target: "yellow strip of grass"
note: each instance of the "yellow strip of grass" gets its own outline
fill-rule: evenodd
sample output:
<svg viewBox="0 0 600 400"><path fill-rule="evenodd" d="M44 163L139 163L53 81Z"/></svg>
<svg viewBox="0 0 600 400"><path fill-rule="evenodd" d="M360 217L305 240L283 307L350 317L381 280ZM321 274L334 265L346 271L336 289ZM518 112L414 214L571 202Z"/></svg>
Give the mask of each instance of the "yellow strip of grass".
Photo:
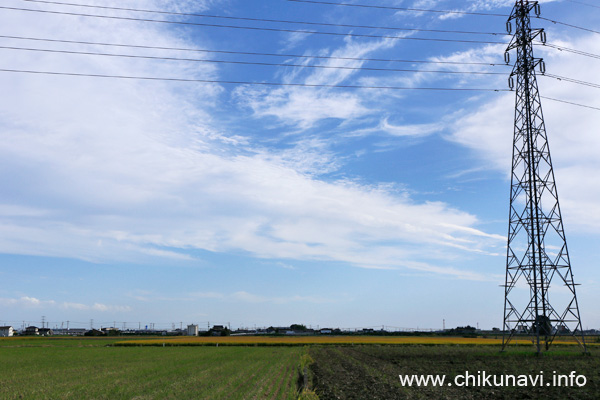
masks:
<svg viewBox="0 0 600 400"><path fill-rule="evenodd" d="M207 337L192 337L188 336L141 339L115 342L116 345L161 345L176 346L199 345L295 345L324 344L355 344L428 345L497 345L502 344L502 337L489 338L441 337L402 336L398 337L388 336L255 336L249 335L247 336ZM574 338L568 337L555 339L554 344L577 345L578 343ZM531 338L521 337L511 339L511 344L532 344ZM590 340L586 340L588 345L599 345L600 343L594 343Z"/></svg>
<svg viewBox="0 0 600 400"><path fill-rule="evenodd" d="M418 337L413 336L399 337L359 336L242 336L229 336L227 337L178 337L174 338L130 340L121 342L116 342L115 345L160 345L164 344L169 346L202 345L220 344L227 345L286 345L331 344L412 344L435 345L496 345L502 343L502 338L480 338L448 337Z"/></svg>

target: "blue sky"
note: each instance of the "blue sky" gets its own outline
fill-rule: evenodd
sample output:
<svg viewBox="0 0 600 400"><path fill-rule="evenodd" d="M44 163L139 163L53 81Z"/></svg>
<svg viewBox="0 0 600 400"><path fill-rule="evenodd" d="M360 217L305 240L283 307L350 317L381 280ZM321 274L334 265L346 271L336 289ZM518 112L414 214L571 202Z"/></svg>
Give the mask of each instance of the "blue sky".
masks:
<svg viewBox="0 0 600 400"><path fill-rule="evenodd" d="M191 17L87 8L17 0L6 0L4 7L286 30L256 30L101 18L0 9L1 35L157 47L279 54L283 57L134 48L0 38L0 46L160 57L280 64L275 66L148 59L2 49L1 69L205 80L213 83L158 81L0 72L0 164L0 299L2 324L40 323L42 315L53 327L70 320L72 326L133 325L155 323L157 327L191 323L230 323L233 327L305 324L310 326L436 328L479 324L483 329L502 325L511 149L513 129L514 92L405 90L227 84L222 81L392 87L506 89L510 67L456 64L447 62L502 64L507 35L419 32ZM597 242L600 238L599 111L545 100L543 105L570 251L584 327L600 327ZM504 33L506 18L337 6L277 0L134 1L76 0L78 4L139 8L249 18L303 21L334 24L495 33ZM391 0L372 2L351 1L347 3L501 14L510 14L512 1ZM536 45L550 73L594 83L599 60ZM595 29L600 21L600 8L569 1L544 1L541 10L544 18ZM597 34L535 19L533 26L546 28L549 43L600 55ZM596 89L539 76L540 92L547 97L600 107ZM421 41L413 38L437 38L497 43ZM496 72L492 75L430 73L426 71ZM392 62L397 59L443 63Z"/></svg>

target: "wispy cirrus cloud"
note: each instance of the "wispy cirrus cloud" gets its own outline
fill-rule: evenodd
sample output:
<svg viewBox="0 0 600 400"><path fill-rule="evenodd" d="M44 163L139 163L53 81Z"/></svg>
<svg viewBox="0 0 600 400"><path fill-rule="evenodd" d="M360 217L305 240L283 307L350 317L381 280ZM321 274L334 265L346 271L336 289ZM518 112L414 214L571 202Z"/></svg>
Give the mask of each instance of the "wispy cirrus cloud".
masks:
<svg viewBox="0 0 600 400"><path fill-rule="evenodd" d="M185 263L197 260L194 251L241 252L257 258L338 261L352 265L382 268L411 268L411 261L425 257L442 272L446 263L463 253L495 253L496 239L478 233L478 217L441 202L413 201L408 193L398 193L383 186L362 184L350 179L322 180L315 171L335 170L338 160L320 136L299 140L294 152L257 143L240 129L229 133L213 115L220 115L218 106L223 88L216 84L181 85L172 83L75 77L57 77L1 74L0 81L6 94L0 100L3 117L0 124L4 139L0 144L3 192L0 202L0 251L5 253L74 258L97 262L119 261L148 262L163 260ZM326 119L353 120L373 113L360 91L339 93L334 90L308 88L261 90L239 88L238 98L253 109L257 118L274 117L282 124L305 130ZM7 68L21 68L32 65L41 70L127 75L218 77L221 71L217 67L139 60L133 62L110 58L46 55L30 52L5 60ZM33 21L19 13L0 21L15 31L26 25L36 30L36 36L94 38L98 31L105 32L112 41L125 37L132 43L179 47L189 45L178 33L161 27L139 24L124 25L102 20L75 22L66 16ZM341 47L326 53L332 56L360 58L395 45L391 40L357 42L348 38ZM308 70L302 81L308 84L338 84L357 73L354 69ZM397 134L426 134L436 127L398 127L385 122L381 128ZM361 67L362 60L327 60L330 66ZM204 39L197 37L195 47ZM450 267L447 273L457 275Z"/></svg>
<svg viewBox="0 0 600 400"><path fill-rule="evenodd" d="M361 99L360 94L340 91L332 88L289 87L273 89L259 89L247 87L241 87L236 92L236 96L241 103L251 108L257 118L275 117L281 124L295 126L302 130L309 129L320 121L327 119L350 120L360 118L373 112ZM326 61L317 60L318 65L329 67L320 69L306 68L307 74L301 74L299 68L283 76L284 83L299 83L307 85L338 85L357 73L365 61L356 59L364 58L369 54L381 49L386 49L394 46L395 42L390 39L365 42L358 42L348 37L342 47L329 52L320 51L317 55L332 57ZM307 65L311 61L304 61Z"/></svg>

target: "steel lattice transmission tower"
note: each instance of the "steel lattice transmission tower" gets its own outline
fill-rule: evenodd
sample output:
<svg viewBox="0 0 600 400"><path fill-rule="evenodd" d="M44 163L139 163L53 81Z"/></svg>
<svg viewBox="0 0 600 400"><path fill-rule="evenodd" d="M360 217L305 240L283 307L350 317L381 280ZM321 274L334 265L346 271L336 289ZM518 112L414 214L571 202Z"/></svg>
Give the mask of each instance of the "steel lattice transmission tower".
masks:
<svg viewBox="0 0 600 400"><path fill-rule="evenodd" d="M517 0L507 24L511 34L513 21L516 26L516 31L506 51L505 59L509 62L509 52L516 49L517 57L508 85L513 89L516 78L516 99L509 221L505 291L503 350L517 334L531 337L539 353L544 346L547 351L557 335L572 335L586 351L575 287L561 214L536 77L535 68L539 67L544 73L544 62L533 55L533 41L537 38L545 43L545 32L541 29L532 29L530 15L533 10L539 17L540 9L537 1ZM550 292L551 286L553 290L551 302Z"/></svg>

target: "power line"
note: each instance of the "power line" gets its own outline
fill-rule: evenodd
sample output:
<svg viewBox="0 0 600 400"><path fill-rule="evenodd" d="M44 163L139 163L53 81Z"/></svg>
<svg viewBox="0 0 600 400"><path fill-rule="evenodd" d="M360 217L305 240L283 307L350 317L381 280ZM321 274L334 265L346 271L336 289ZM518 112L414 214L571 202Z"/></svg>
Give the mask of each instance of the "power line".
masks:
<svg viewBox="0 0 600 400"><path fill-rule="evenodd" d="M558 80L577 84L590 87L596 88L600 88L600 84L597 84L589 82L579 80L572 78L547 73L541 75L544 76Z"/></svg>
<svg viewBox="0 0 600 400"><path fill-rule="evenodd" d="M335 36L377 38L384 39L407 40L444 42L482 44L508 44L504 42L454 39L403 37L384 35L378 35L314 31L299 30L279 28L253 27L202 23L198 22L173 21L126 17L87 14L58 11L38 10L0 6L0 9L53 14L60 15L78 16L131 21L176 24L191 26L198 26L213 27L231 29L238 29L277 32L298 33L314 34Z"/></svg>
<svg viewBox="0 0 600 400"><path fill-rule="evenodd" d="M536 18L547 21L552 23L555 24L561 25L577 29L589 32L600 34L600 31L598 31L578 26L550 19L541 16Z"/></svg>
<svg viewBox="0 0 600 400"><path fill-rule="evenodd" d="M543 96L539 96L544 99L562 103L568 104L572 105L600 111L600 108L595 107L581 104L563 100L552 98Z"/></svg>
<svg viewBox="0 0 600 400"><path fill-rule="evenodd" d="M111 75L101 74L91 74L64 72L41 71L9 69L0 69L1 72L49 75L87 77L123 79L180 82L201 83L233 84L238 85L251 85L272 86L295 87L326 88L359 89L374 89L424 91L449 91L472 92L509 92L509 89L477 88L450 88L428 87L409 87L387 86L340 85L316 84L294 83L266 82L236 81L181 78L146 77L136 76Z"/></svg>
<svg viewBox="0 0 600 400"><path fill-rule="evenodd" d="M329 56L307 55L276 53L247 52L218 50L214 50L194 48L161 47L157 46L136 45L81 41L54 39L0 35L0 38L49 42L54 43L62 43L92 45L117 47L164 50L209 53L243 55L264 56L311 59L345 60L360 61L387 62L410 63L438 64L459 65L503 66L508 66L504 63L468 62L442 61L418 60L388 59L372 58L344 57Z"/></svg>
<svg viewBox="0 0 600 400"><path fill-rule="evenodd" d="M571 0L566 0L566 1L583 5L596 8L600 8L600 6L582 2L581 1Z"/></svg>
<svg viewBox="0 0 600 400"><path fill-rule="evenodd" d="M1 49L55 53L85 55L148 59L155 60L197 62L212 63L246 65L289 67L352 70L380 71L395 72L430 73L449 74L484 75L506 75L500 72L480 71L454 71L432 70L399 69L383 68L338 66L316 65L276 63L240 61L222 60L200 59L169 57L149 56L121 54L74 51L47 49L31 48L4 46L0 46Z"/></svg>
<svg viewBox="0 0 600 400"><path fill-rule="evenodd" d="M600 55L592 53L585 52L580 50L568 48L566 47L548 43L544 44L538 44L536 45L541 45L556 49L556 50L568 52L584 56L591 58L600 59Z"/></svg>
<svg viewBox="0 0 600 400"><path fill-rule="evenodd" d="M411 28L379 26L342 24L315 22L269 19L245 17L226 16L218 15L191 13L176 12L160 10L140 9L118 7L101 6L85 4L70 3L42 0L21 0L24 1L38 3L83 7L87 8L136 12L152 13L166 15L172 15L194 17L211 18L235 20L279 23L294 24L354 28L377 29L406 31L427 32L446 33L490 35L501 36L506 36L506 33L490 32L464 31Z"/></svg>
<svg viewBox="0 0 600 400"><path fill-rule="evenodd" d="M447 10L425 9L410 8L389 6L382 6L362 4L341 3L324 1L306 0L287 0L289 1L303 3L307 3L325 5L343 6L364 8L383 9L404 11L427 12L449 14L474 15L483 16L488 16L503 17L507 18L510 16L505 14L483 13L475 12L459 11Z"/></svg>

